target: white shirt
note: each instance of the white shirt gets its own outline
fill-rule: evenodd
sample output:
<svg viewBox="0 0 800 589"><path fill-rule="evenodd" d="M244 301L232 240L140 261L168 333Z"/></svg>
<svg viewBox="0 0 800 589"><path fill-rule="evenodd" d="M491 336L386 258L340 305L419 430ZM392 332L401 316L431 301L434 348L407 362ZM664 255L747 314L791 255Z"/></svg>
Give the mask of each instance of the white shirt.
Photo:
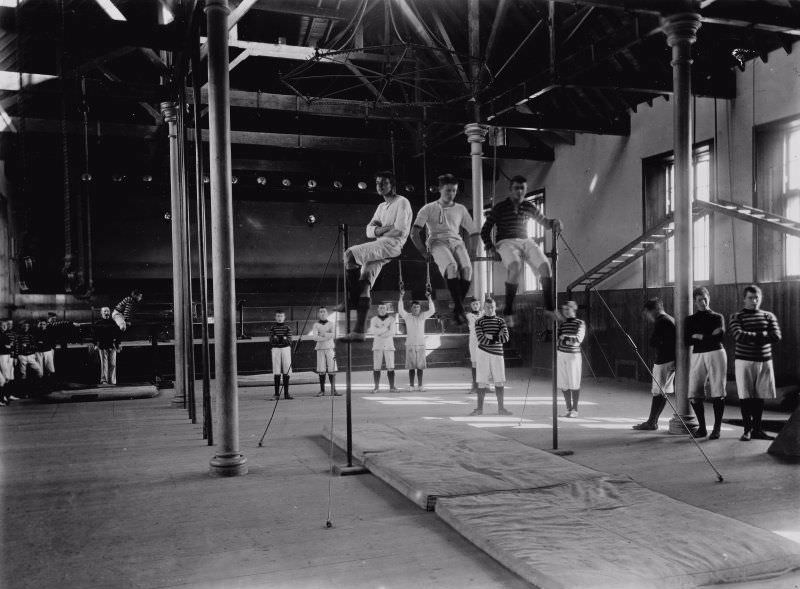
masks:
<svg viewBox="0 0 800 589"><path fill-rule="evenodd" d="M310 335L311 339L316 341L315 350L323 350L334 349L335 345L334 341L335 337L335 326L333 321L329 320L324 324L317 322L313 325Z"/></svg>
<svg viewBox="0 0 800 589"><path fill-rule="evenodd" d="M425 346L425 321L435 314L435 306L431 300L428 310L422 311L416 317L404 309L403 301L400 300L398 306L398 314L404 319L406 326L406 347L413 346Z"/></svg>
<svg viewBox="0 0 800 589"><path fill-rule="evenodd" d="M428 245L431 241L438 239L461 239L460 231L462 227L469 235L475 232L474 224L469 212L464 205L457 203L445 208L438 200L423 206L420 210L414 223L415 226L426 228Z"/></svg>
<svg viewBox="0 0 800 589"><path fill-rule="evenodd" d="M394 315L390 314L383 319L378 316L373 316L370 321L369 333L374 335L372 350L388 350L395 351L394 341L395 327L395 319Z"/></svg>
<svg viewBox="0 0 800 589"><path fill-rule="evenodd" d="M375 227L371 223L376 220L380 222L382 227L386 227L392 225L395 230L401 231L400 237L390 237L383 235L376 239L388 241L401 248L405 243L409 235L412 221L412 209L409 201L405 197L398 195L395 199L390 202L383 201L377 208L366 229L367 238L375 238Z"/></svg>
<svg viewBox="0 0 800 589"><path fill-rule="evenodd" d="M469 344L472 345L477 346L478 342L476 333L475 328L475 322L483 316L483 312L475 313L471 311L467 311L465 314L467 320L469 332Z"/></svg>

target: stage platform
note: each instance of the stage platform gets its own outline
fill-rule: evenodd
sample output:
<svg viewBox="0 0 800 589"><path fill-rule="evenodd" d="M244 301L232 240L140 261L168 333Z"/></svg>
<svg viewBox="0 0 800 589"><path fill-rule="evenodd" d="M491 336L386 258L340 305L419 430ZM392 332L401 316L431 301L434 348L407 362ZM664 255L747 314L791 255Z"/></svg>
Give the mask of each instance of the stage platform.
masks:
<svg viewBox="0 0 800 589"><path fill-rule="evenodd" d="M455 423L440 423L432 432L429 424L415 421L391 424L357 423L353 426L353 455L371 472L423 509L431 510L478 547L540 589L690 588L722 583L747 582L777 577L800 567L800 546L782 537L648 490L630 479L616 478L479 428L463 428ZM342 430L333 432L333 440L341 449L347 446ZM331 432L326 429L323 434L330 440Z"/></svg>

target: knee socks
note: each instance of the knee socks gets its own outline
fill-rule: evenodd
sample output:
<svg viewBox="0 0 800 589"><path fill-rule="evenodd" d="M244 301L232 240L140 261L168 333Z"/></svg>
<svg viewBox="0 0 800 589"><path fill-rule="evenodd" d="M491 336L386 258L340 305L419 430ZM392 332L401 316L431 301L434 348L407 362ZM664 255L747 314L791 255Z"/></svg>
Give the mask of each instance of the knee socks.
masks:
<svg viewBox="0 0 800 589"><path fill-rule="evenodd" d="M381 372L380 370L373 370L374 389L378 389L379 387Z"/></svg>
<svg viewBox="0 0 800 589"><path fill-rule="evenodd" d="M657 425L661 413L666 405L666 399L663 395L653 396L651 407L650 415L648 419L649 424Z"/></svg>
<svg viewBox="0 0 800 589"><path fill-rule="evenodd" d="M743 427L746 432L752 431L752 422L751 399L742 399L740 403L740 407L743 423Z"/></svg>
<svg viewBox="0 0 800 589"><path fill-rule="evenodd" d="M460 293L462 301L465 299L469 291L471 284L471 280L467 280L462 278L463 279L459 279L460 285Z"/></svg>
<svg viewBox="0 0 800 589"><path fill-rule="evenodd" d="M752 431L757 432L762 432L762 420L764 405L764 399L750 399L752 426Z"/></svg>
<svg viewBox="0 0 800 589"><path fill-rule="evenodd" d="M283 386L284 398L289 398L289 389L290 375L288 374L284 374L283 377Z"/></svg>
<svg viewBox="0 0 800 589"><path fill-rule="evenodd" d="M690 402L693 409L699 425L699 430L704 431L706 430L705 413L704 408L704 404L703 400L694 400Z"/></svg>
<svg viewBox="0 0 800 589"><path fill-rule="evenodd" d="M329 374L328 377L330 385L331 391L332 393L335 392L335 374Z"/></svg>
<svg viewBox="0 0 800 589"><path fill-rule="evenodd" d="M562 390L562 393L565 401L566 407L567 412L574 410L572 408L572 398L571 391L569 390Z"/></svg>
<svg viewBox="0 0 800 589"><path fill-rule="evenodd" d="M352 331L358 333L364 333L366 320L369 309L371 305L371 297L359 297L356 309L357 313L356 321Z"/></svg>
<svg viewBox="0 0 800 589"><path fill-rule="evenodd" d="M463 311L463 306L462 302L463 298L461 292L461 286L460 279L456 278L447 278L446 281L449 292L453 301L453 310L456 314Z"/></svg>
<svg viewBox="0 0 800 589"><path fill-rule="evenodd" d="M423 386L423 370L421 369L416 369L418 385L421 387Z"/></svg>
<svg viewBox="0 0 800 589"><path fill-rule="evenodd" d="M415 386L415 376L416 372L413 368L408 371L409 373L409 384L411 387Z"/></svg>
<svg viewBox="0 0 800 589"><path fill-rule="evenodd" d="M485 396L488 391L488 388L480 388L477 393L477 410L483 410Z"/></svg>
<svg viewBox="0 0 800 589"><path fill-rule="evenodd" d="M319 378L320 392L323 393L325 392L325 374L319 374Z"/></svg>
<svg viewBox="0 0 800 589"><path fill-rule="evenodd" d="M553 288L552 278L549 276L540 277L543 294L544 302L544 306L546 310L551 311L555 311L555 302L553 298L552 286Z"/></svg>
<svg viewBox="0 0 800 589"><path fill-rule="evenodd" d="M714 430L718 431L721 427L725 406L725 398L717 398L713 400L713 408L715 421L714 424Z"/></svg>
<svg viewBox="0 0 800 589"><path fill-rule="evenodd" d="M505 295L505 306L502 314L508 315L513 313L514 300L517 292L518 286L517 284L513 284L506 282L505 287L506 294Z"/></svg>
<svg viewBox="0 0 800 589"><path fill-rule="evenodd" d="M580 389L573 389L572 391L571 389L572 397L572 410L574 411L578 411L578 406L580 394Z"/></svg>
<svg viewBox="0 0 800 589"><path fill-rule="evenodd" d="M504 409L504 386L495 386L495 389L498 406L498 410L501 411Z"/></svg>
<svg viewBox="0 0 800 589"><path fill-rule="evenodd" d="M390 389L395 389L395 371L393 370L387 370L387 375L389 383Z"/></svg>
<svg viewBox="0 0 800 589"><path fill-rule="evenodd" d="M281 375L277 374L275 375L274 376L274 386L275 390L274 395L279 398L281 391Z"/></svg>
<svg viewBox="0 0 800 589"><path fill-rule="evenodd" d="M477 371L476 367L472 367L471 370L472 382L472 386L473 388L477 388L477 381L476 379Z"/></svg>

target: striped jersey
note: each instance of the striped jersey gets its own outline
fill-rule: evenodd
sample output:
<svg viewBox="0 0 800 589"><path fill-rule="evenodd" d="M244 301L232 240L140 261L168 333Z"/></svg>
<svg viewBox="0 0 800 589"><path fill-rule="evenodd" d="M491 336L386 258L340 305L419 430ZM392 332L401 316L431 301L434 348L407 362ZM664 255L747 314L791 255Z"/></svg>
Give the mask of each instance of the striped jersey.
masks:
<svg viewBox="0 0 800 589"><path fill-rule="evenodd" d="M531 219L546 227L550 227L552 222L543 215L538 207L529 201L524 201L517 207L510 199L506 199L493 207L486 216L484 224L481 230L481 238L487 248L492 247L492 228L496 226L495 243L505 239L519 238L524 239L528 238L527 220Z"/></svg>
<svg viewBox="0 0 800 589"><path fill-rule="evenodd" d="M503 356L503 344L509 341L510 338L508 328L505 321L497 315L491 316L484 315L475 322L475 330L478 343L480 349L490 354Z"/></svg>
<svg viewBox="0 0 800 589"><path fill-rule="evenodd" d="M586 329L586 325L584 321L577 318L569 318L560 323L557 330L558 342L557 349L562 352L571 353L580 353L580 346L585 337Z"/></svg>
<svg viewBox="0 0 800 589"><path fill-rule="evenodd" d="M776 316L768 311L743 309L732 315L729 322L729 330L735 342L735 359L759 362L765 362L772 359L772 353L771 344L779 342L782 337Z"/></svg>
<svg viewBox="0 0 800 589"><path fill-rule="evenodd" d="M372 348L373 351L379 350L382 351L386 350L395 351L394 339L395 329L395 317L391 313L382 318L376 315L371 318L370 323L369 332L374 336Z"/></svg>
<svg viewBox="0 0 800 589"><path fill-rule="evenodd" d="M36 339L32 331L21 331L16 334L15 345L15 351L17 355L28 355L35 354L37 350L36 347Z"/></svg>
<svg viewBox="0 0 800 589"><path fill-rule="evenodd" d="M269 330L269 342L273 348L282 348L289 347L291 344L292 331L288 324L284 323L274 323Z"/></svg>
<svg viewBox="0 0 800 589"><path fill-rule="evenodd" d="M129 295L124 298L115 306L114 310L122 314L126 322L129 322L137 304L137 301L133 297Z"/></svg>

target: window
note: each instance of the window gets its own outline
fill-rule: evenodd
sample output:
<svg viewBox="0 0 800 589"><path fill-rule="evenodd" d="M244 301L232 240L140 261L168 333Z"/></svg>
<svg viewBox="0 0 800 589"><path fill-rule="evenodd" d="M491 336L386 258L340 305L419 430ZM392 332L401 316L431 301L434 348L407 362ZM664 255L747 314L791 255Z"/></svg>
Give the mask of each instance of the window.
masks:
<svg viewBox="0 0 800 589"><path fill-rule="evenodd" d="M694 280L699 282L711 280L711 257L710 216L706 215L695 220L693 224L693 256ZM693 159L692 174L692 198L709 202L711 194L711 155L709 146L704 146L695 150ZM674 212L674 161L668 161L664 171L664 180L666 188L666 214ZM666 281L671 284L675 279L674 237L669 237L666 243Z"/></svg>
<svg viewBox="0 0 800 589"><path fill-rule="evenodd" d="M791 220L800 222L800 128L796 128L786 135L784 150L785 154L785 216ZM800 237L785 235L784 254L785 273L787 277L800 277Z"/></svg>
<svg viewBox="0 0 800 589"><path fill-rule="evenodd" d="M523 287L524 291L537 291L542 290L541 281L533 272L527 264L524 264ZM529 219L527 223L528 236L534 239L540 246L544 247L545 235L546 228L533 220ZM538 207L541 213L545 214L544 190L540 190L526 196L525 200L531 202Z"/></svg>

